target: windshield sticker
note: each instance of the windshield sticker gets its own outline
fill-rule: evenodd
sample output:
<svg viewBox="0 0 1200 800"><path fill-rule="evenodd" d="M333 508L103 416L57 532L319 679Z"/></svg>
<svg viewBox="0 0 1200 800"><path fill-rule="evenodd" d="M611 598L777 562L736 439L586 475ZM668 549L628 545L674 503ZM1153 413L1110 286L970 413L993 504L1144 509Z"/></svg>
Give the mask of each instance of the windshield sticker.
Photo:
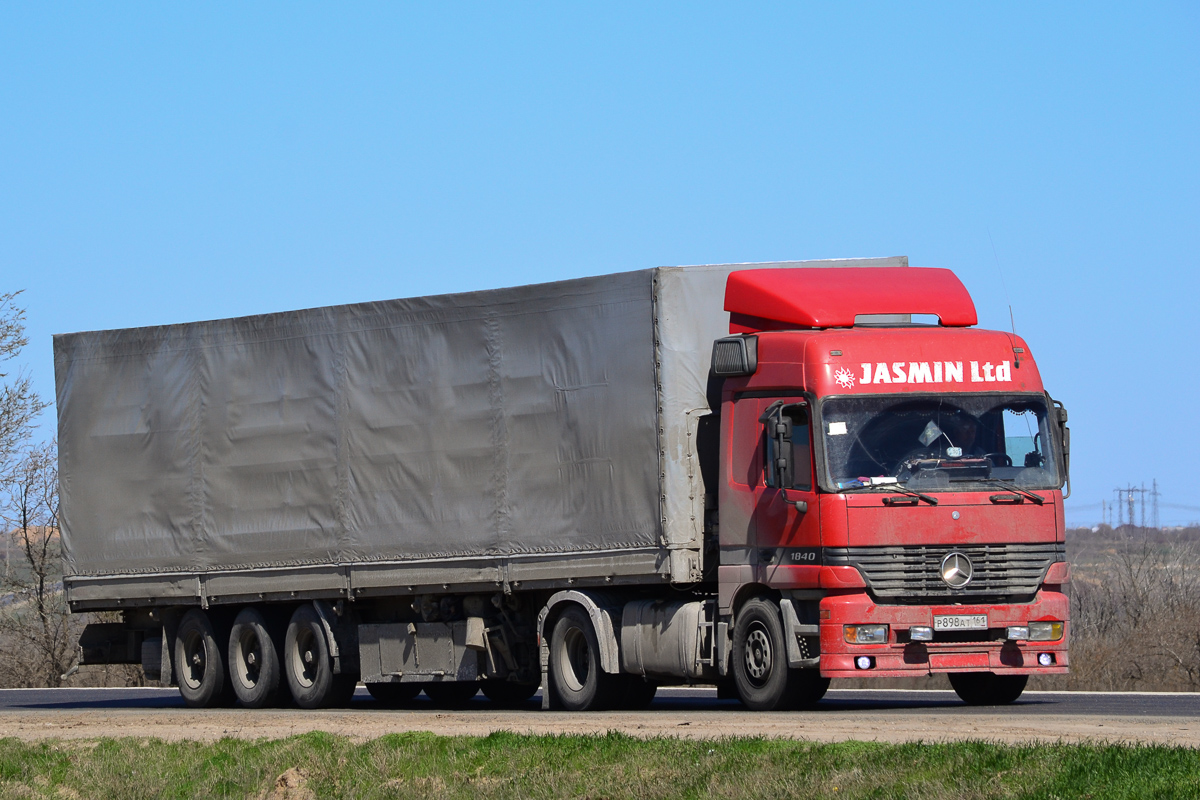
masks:
<svg viewBox="0 0 1200 800"><path fill-rule="evenodd" d="M964 380L964 361L935 361L925 362L861 363L862 373L860 379L862 384L886 384L959 383L968 382ZM1010 361L1002 361L998 363L971 361L969 367L969 383L1007 383L1012 381ZM845 388L851 388L843 384L839 373L836 381Z"/></svg>
<svg viewBox="0 0 1200 800"><path fill-rule="evenodd" d="M830 422L828 425L828 435L832 436L847 435L847 422L841 421L839 422Z"/></svg>

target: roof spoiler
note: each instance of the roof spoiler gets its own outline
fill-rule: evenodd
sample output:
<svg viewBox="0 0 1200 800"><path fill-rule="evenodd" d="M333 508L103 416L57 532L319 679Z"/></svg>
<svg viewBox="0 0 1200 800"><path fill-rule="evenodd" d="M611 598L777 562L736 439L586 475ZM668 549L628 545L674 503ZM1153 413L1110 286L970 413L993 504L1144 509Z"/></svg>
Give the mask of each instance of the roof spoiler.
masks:
<svg viewBox="0 0 1200 800"><path fill-rule="evenodd" d="M891 315L935 315L943 327L966 327L976 325L978 320L974 304L964 285L951 270L939 268L854 267L819 269L750 269L731 273L727 280L724 309L731 313L730 332L735 334L784 329L853 327L857 317Z"/></svg>

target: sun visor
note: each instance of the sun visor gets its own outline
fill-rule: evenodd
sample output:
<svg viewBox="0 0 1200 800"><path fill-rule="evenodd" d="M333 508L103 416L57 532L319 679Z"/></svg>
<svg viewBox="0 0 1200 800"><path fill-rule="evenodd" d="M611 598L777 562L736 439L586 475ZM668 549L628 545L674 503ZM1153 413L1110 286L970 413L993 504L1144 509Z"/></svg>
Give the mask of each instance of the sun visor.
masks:
<svg viewBox="0 0 1200 800"><path fill-rule="evenodd" d="M750 269L731 273L727 279L724 309L731 312L730 333L745 333L781 329L851 327L859 315L936 315L943 327L965 327L977 324L977 313L967 289L951 270L941 268L857 267L820 269Z"/></svg>

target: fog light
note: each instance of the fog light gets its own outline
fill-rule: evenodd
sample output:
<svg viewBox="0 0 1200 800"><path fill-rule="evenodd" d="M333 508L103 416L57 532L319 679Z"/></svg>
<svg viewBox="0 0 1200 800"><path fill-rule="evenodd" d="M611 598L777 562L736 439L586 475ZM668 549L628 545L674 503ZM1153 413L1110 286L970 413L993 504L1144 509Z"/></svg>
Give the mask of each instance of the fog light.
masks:
<svg viewBox="0 0 1200 800"><path fill-rule="evenodd" d="M1007 626L1006 638L1013 641L1024 640L1028 640L1030 637L1030 628L1027 626Z"/></svg>
<svg viewBox="0 0 1200 800"><path fill-rule="evenodd" d="M867 670L873 668L874 664L874 658L865 656L857 656L855 663L858 670Z"/></svg>
<svg viewBox="0 0 1200 800"><path fill-rule="evenodd" d="M1029 640L1034 641L1056 641L1061 639L1063 634L1063 622L1030 622L1028 626L1029 636Z"/></svg>
<svg viewBox="0 0 1200 800"><path fill-rule="evenodd" d="M1053 665L1055 662L1054 654L1050 653L1040 653L1038 656L1038 664L1044 667Z"/></svg>
<svg viewBox="0 0 1200 800"><path fill-rule="evenodd" d="M888 625L846 625L844 629L844 638L847 643L856 644L882 644L888 642Z"/></svg>
<svg viewBox="0 0 1200 800"><path fill-rule="evenodd" d="M933 641L933 630L931 627L923 626L914 626L910 628L910 637L911 641Z"/></svg>

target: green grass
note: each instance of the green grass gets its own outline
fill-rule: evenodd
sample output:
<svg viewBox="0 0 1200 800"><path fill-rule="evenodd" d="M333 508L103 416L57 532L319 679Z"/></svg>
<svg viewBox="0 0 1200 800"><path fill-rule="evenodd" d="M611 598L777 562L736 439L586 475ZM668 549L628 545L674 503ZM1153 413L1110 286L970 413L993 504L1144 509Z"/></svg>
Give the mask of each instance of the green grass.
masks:
<svg viewBox="0 0 1200 800"><path fill-rule="evenodd" d="M48 797L117 798L263 797L404 798L762 798L785 797L859 798L1200 798L1200 752L1181 748L1044 744L1013 746L981 742L891 745L855 742L827 744L761 739L685 740L665 738L642 740L615 733L601 736L535 736L499 733L484 737L442 737L424 733L395 734L362 744L320 732L279 740L246 741L227 739L211 744L132 739L27 743L12 739L0 739L0 798ZM278 778L288 770L291 788L276 787Z"/></svg>

